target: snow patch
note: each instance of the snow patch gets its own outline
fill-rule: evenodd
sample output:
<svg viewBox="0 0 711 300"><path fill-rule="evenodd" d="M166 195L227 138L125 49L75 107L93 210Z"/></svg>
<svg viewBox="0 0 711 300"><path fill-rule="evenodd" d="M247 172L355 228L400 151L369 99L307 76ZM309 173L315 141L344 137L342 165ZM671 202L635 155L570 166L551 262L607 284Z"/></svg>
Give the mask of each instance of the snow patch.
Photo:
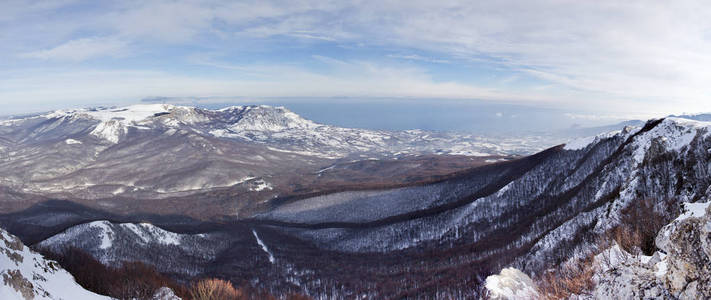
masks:
<svg viewBox="0 0 711 300"><path fill-rule="evenodd" d="M663 259L656 264L655 265L655 270L656 268L655 275L657 277L662 277L667 274L668 269L668 265L666 259Z"/></svg>
<svg viewBox="0 0 711 300"><path fill-rule="evenodd" d="M65 142L66 144L71 145L78 144L82 144L82 142L74 139L66 139Z"/></svg>
<svg viewBox="0 0 711 300"><path fill-rule="evenodd" d="M489 293L490 299L538 299L539 295L535 284L530 277L517 269L513 268L504 268L499 275L487 276L485 286Z"/></svg>
<svg viewBox="0 0 711 300"><path fill-rule="evenodd" d="M272 184L261 179L253 181L254 185L250 187L250 191L261 191L266 189L268 190L272 190L273 188Z"/></svg>
<svg viewBox="0 0 711 300"><path fill-rule="evenodd" d="M158 227L148 223L142 223L138 225L144 231L146 235L150 236L150 239L159 243L166 245L176 245L176 246L181 244L181 238L179 234L164 230Z"/></svg>
<svg viewBox="0 0 711 300"><path fill-rule="evenodd" d="M113 245L113 241L115 234L111 227L111 223L107 221L95 221L90 223L89 222L89 227L98 228L100 232L101 243L99 247L101 249L108 249Z"/></svg>
<svg viewBox="0 0 711 300"><path fill-rule="evenodd" d="M83 110L79 112L88 115L95 119L105 122L113 120L119 120L126 124L130 124L135 122L139 122L154 116L157 114L165 113L169 113L170 110L175 108L174 106L162 104L149 104L145 105L135 105L124 107L108 109L87 110Z"/></svg>
<svg viewBox="0 0 711 300"><path fill-rule="evenodd" d="M563 149L566 150L571 150L571 151L584 149L590 145L594 143L603 139L612 137L622 132L621 130L616 130L618 131L613 131L601 134L594 136L585 137L576 139L566 143Z"/></svg>
<svg viewBox="0 0 711 300"><path fill-rule="evenodd" d="M498 191L496 194L497 197L501 197L504 193L510 189L512 184L515 182L513 181L511 182L510 182Z"/></svg>
<svg viewBox="0 0 711 300"><path fill-rule="evenodd" d="M258 244L268 256L270 263L274 264L275 262L275 258L272 253L271 253L267 247L259 237L255 230L253 230L253 234Z"/></svg>
<svg viewBox="0 0 711 300"><path fill-rule="evenodd" d="M122 224L120 225L130 230L134 233L141 239L143 243L148 243L151 239L149 235L147 234L142 230L135 224L131 223L125 223L127 224Z"/></svg>
<svg viewBox="0 0 711 300"><path fill-rule="evenodd" d="M112 120L113 121L102 122L98 124L90 134L97 137L108 141L112 143L118 143L122 135L126 132L126 128L118 121Z"/></svg>
<svg viewBox="0 0 711 300"><path fill-rule="evenodd" d="M703 217L706 213L707 208L711 205L711 202L704 203L683 203L683 213L674 221L682 221L689 218L698 218Z"/></svg>

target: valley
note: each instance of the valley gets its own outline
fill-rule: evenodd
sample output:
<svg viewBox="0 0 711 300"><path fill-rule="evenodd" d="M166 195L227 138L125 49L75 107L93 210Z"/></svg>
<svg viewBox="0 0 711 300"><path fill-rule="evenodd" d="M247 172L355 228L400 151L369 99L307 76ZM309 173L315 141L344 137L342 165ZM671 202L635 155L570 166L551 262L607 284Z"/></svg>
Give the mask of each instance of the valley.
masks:
<svg viewBox="0 0 711 300"><path fill-rule="evenodd" d="M300 294L319 299L344 298L477 298L486 294L486 278L506 267L514 267L533 277L572 259L598 250L598 240L620 224L620 219L631 206L645 198L665 218L674 219L681 203L708 201L710 187L711 145L710 123L682 118L659 119L555 146L531 155L496 152L481 156L435 154L426 148L415 154L397 155L374 147L365 154L351 153L337 159L261 148L259 156L270 159L260 163L234 162L262 145L260 139L244 142L245 137L206 137L203 130L184 134L169 144L165 133L174 130L165 119L174 114L183 116L185 108L165 108L173 111L121 126L156 126L148 136L127 128L117 141L80 136L104 125L95 122L64 136L105 149L67 173L59 167L43 173L46 178L30 183L82 182L83 174L103 174L109 183L127 186L114 172L140 172L142 189L106 196L101 186L54 188L44 193L17 193L11 183L5 190L4 207L13 208L0 216L0 226L41 252L56 253L78 248L105 265L140 262L185 285L199 278L224 278L238 286L245 286L275 295ZM13 151L31 151L40 157L55 157L57 148L41 149L46 144L53 145L47 135L34 134L36 140L15 142ZM210 186L190 191L172 179L177 173L205 183L219 174L222 181L249 178L226 187ZM3 165L14 174L4 179L7 184L37 167L15 168L25 156L10 153ZM303 136L279 140L280 147L303 152ZM250 130L272 130L279 122L268 116L268 125L248 122ZM145 171L131 171L125 164L138 168L151 165L158 172L147 177ZM164 140L158 150L147 146L149 136ZM132 151L143 157L138 165L126 160ZM159 193L152 189L162 186L174 186L176 190ZM212 128L219 125L202 120L198 128ZM186 146L197 140L203 141L199 151ZM194 164L206 160L221 162L196 168ZM15 124L4 132L29 131ZM168 167L158 167L157 162L174 162ZM44 123L33 132L49 131ZM241 166L253 166L245 176ZM121 157L126 163L108 163ZM278 133L293 125L280 125ZM206 116L221 116L196 110ZM255 166L264 167L259 174ZM22 206L11 206L22 200Z"/></svg>

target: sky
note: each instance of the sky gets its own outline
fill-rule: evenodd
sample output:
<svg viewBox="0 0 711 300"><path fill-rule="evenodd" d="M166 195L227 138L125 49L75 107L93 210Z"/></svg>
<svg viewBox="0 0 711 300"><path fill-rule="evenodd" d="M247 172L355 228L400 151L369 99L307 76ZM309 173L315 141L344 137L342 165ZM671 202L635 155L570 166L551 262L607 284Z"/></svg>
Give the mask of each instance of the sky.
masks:
<svg viewBox="0 0 711 300"><path fill-rule="evenodd" d="M487 103L561 111L560 115L574 120L625 119L711 111L711 9L702 1L333 1L97 1L63 0L33 1L0 0L0 115L93 105L135 103L147 98L190 99L200 102L256 102L304 103L289 99L309 99L308 103L334 104L335 99L356 99L377 106L379 98L404 103L426 99L434 106L437 101Z"/></svg>

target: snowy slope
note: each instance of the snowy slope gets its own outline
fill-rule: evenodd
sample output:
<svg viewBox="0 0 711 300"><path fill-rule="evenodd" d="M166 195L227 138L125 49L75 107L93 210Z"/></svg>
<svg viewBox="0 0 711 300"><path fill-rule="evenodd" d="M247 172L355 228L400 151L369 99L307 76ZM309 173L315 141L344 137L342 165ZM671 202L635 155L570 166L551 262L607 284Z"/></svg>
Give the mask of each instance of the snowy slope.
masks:
<svg viewBox="0 0 711 300"><path fill-rule="evenodd" d="M72 276L53 261L45 259L22 244L18 238L0 228L0 240L4 243L0 243L0 276L2 280L0 287L0 299L6 300L19 299L85 300L92 299L111 299L88 291L77 284Z"/></svg>
<svg viewBox="0 0 711 300"><path fill-rule="evenodd" d="M168 231L148 223L112 223L108 221L95 221L74 226L41 242L36 246L58 252L67 247L77 247L89 253L104 264L119 264L125 261L142 261L150 263L152 261L171 262L173 263L163 263L161 271L180 274L191 275L199 274L207 262L212 260L222 250L227 246L221 241L225 238L220 234L180 234Z"/></svg>
<svg viewBox="0 0 711 300"><path fill-rule="evenodd" d="M658 123L652 122L648 128L629 128L613 134L606 134L557 150L519 178L496 185L497 189L491 187L495 182L470 179L463 181L451 181L420 187L411 187L388 191L344 193L305 199L281 207L262 217L281 221L314 223L342 221L349 222L370 221L468 197L480 190L488 191L468 205L448 211L434 217L396 223L363 231L346 229L303 230L298 236L313 240L326 247L351 252L386 251L428 245L449 245L466 241L470 243L483 242L509 228L523 231L516 235L506 237L512 238L508 247L527 247L531 250L517 262L537 269L561 248L575 246L571 237L588 231L601 232L615 225L619 212L633 201L647 197L655 199L675 199L683 203L705 195L710 184L711 160L710 123L681 119L667 119ZM490 173L485 178L493 180L496 173ZM394 205L405 199L409 200L405 204ZM529 215L538 215L535 219L529 220Z"/></svg>
<svg viewBox="0 0 711 300"><path fill-rule="evenodd" d="M247 141L269 145L278 149L303 153L328 158L339 158L353 153L372 152L391 155L395 153L404 154L432 153L480 156L498 154L516 154L531 153L551 145L554 141L511 137L494 139L471 135L424 131L420 130L388 131L345 128L321 124L305 119L283 107L259 106L235 106L217 110L210 110L191 107L160 104L154 105L138 105L116 108L107 108L64 110L30 118L34 120L93 120L90 135L115 145L132 130L148 130L158 128L192 130L204 135ZM20 119L1 122L0 126L20 125L28 119Z"/></svg>
<svg viewBox="0 0 711 300"><path fill-rule="evenodd" d="M619 223L624 208L642 199L649 199L662 210L665 203L707 202L711 194L711 123L675 118L669 118L571 143L522 159L482 167L436 183L394 189L331 193L292 201L245 223L250 227L232 238L231 247L216 258L221 264L220 274L232 274L233 278L244 278L240 270L249 269L262 279L288 274L293 282L318 284L314 297L330 298L362 291L372 298L402 295L397 292L412 292L411 278L425 279L416 282L426 284L442 298L473 297L472 285L485 284L477 275L497 274L504 267L514 267L533 276L573 256L587 253L597 236ZM95 256L134 259L125 249L153 255L184 247L181 253L204 253L200 246L221 238L194 239L197 243L188 245L183 235L178 246L147 243L164 249L156 252L141 246L146 239L132 232L131 225L106 224L82 225L83 234L74 234L68 239L53 238L57 245L67 244L86 249ZM503 294L529 291L523 277L510 273L490 282ZM705 206L700 204L687 204L679 223L698 222ZM647 275L665 274L660 254L657 258L644 258L652 266ZM473 265L487 267L481 273L462 276L462 271L470 272ZM669 272L684 271L681 265L667 264ZM261 280L262 287L269 288L292 282L267 283ZM701 224L697 231L707 235L709 226ZM702 253L688 248L682 252L687 260L689 253ZM438 272L437 281L430 281L434 270ZM392 289L392 294L378 294L383 289ZM193 262L205 264L210 261L197 259ZM298 276L287 270L302 270ZM378 285L386 277L387 285ZM288 130L282 125L274 130ZM250 245L246 252L242 245Z"/></svg>
<svg viewBox="0 0 711 300"><path fill-rule="evenodd" d="M160 104L156 105L135 105L126 107L65 110L41 115L3 121L0 125L0 172L0 185L18 192L64 199L70 198L91 199L113 198L123 196L136 199L179 197L211 189L238 187L242 190L265 194L279 189L268 177L298 171L303 173L314 172L338 162L351 162L365 160L392 160L415 155L454 155L477 156L523 154L532 153L556 142L546 140L513 137L489 138L471 135L416 130L388 131L345 128L316 123L305 119L283 107L257 106L236 106L218 110Z"/></svg>

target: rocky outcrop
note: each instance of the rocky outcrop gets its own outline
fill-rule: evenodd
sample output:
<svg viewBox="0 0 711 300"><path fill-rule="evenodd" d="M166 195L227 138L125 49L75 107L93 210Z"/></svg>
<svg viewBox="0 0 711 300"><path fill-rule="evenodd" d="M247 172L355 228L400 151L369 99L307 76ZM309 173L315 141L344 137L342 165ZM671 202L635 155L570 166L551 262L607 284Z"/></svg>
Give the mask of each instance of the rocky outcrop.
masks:
<svg viewBox="0 0 711 300"><path fill-rule="evenodd" d="M684 299L711 299L711 202L707 203L688 203L684 205L684 213L662 229L656 238L656 245L660 250L651 256L633 255L626 252L616 245L596 256L595 262L598 266L598 271L594 278L596 285L592 293L592 298L599 299L667 299L671 298Z"/></svg>
<svg viewBox="0 0 711 300"><path fill-rule="evenodd" d="M151 300L182 300L181 298L176 295L175 294L173 290L167 287L162 287L156 291Z"/></svg>
<svg viewBox="0 0 711 300"><path fill-rule="evenodd" d="M638 254L631 254L616 243L597 254L592 261L592 286L582 293L570 295L568 299L584 300L593 299L711 299L711 202L704 203L684 203L682 214L659 232L656 238L655 243L659 250L649 256L642 255L640 251L632 251ZM525 274L515 268L505 268L500 274L487 277L485 286L490 299L531 299L540 297L538 286Z"/></svg>
<svg viewBox="0 0 711 300"><path fill-rule="evenodd" d="M516 299L536 299L540 297L535 284L530 277L517 269L513 268L504 268L499 275L493 275L486 278L485 286L488 292L488 297L493 300Z"/></svg>
<svg viewBox="0 0 711 300"><path fill-rule="evenodd" d="M44 258L28 248L16 237L0 228L0 299L52 299L56 300L63 299L69 300L100 299L108 299L110 298L87 291L77 284L72 276L55 262Z"/></svg>

